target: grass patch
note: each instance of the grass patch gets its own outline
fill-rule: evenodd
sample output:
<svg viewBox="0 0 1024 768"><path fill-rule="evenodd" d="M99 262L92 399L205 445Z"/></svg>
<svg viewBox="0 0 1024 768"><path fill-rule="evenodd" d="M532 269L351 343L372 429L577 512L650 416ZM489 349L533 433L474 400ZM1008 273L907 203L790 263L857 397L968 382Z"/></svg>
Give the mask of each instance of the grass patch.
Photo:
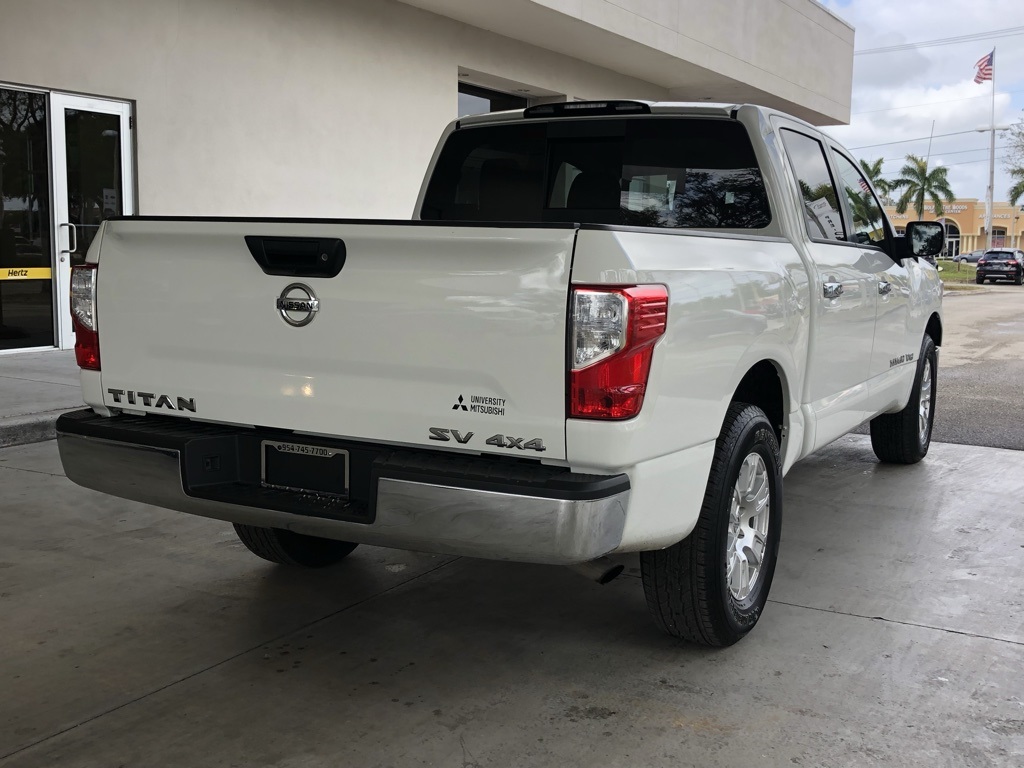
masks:
<svg viewBox="0 0 1024 768"><path fill-rule="evenodd" d="M939 274L943 283L948 285L953 284L969 284L974 285L976 281L976 266L962 262L958 264L951 261L944 261L938 262L943 269Z"/></svg>

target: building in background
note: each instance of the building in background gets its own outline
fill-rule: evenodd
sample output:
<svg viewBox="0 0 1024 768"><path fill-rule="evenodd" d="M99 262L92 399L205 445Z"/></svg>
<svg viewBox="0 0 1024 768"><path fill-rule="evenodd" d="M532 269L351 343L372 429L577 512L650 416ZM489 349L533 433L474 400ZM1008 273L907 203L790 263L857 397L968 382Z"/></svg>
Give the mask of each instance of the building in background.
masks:
<svg viewBox="0 0 1024 768"><path fill-rule="evenodd" d="M443 126L461 114L553 101L614 98L761 103L786 110L816 124L844 123L850 115L854 29L813 0L576 0L44 0L5 3L0 16L0 351L73 345L68 306L70 265L82 259L102 219L112 214L408 218L424 172Z"/></svg>
<svg viewBox="0 0 1024 768"><path fill-rule="evenodd" d="M956 200L952 203L943 205L943 216L936 217L932 203L925 204L923 219L944 222L947 236L946 257L952 258L960 254L987 247L987 235L985 229L985 201L970 198ZM992 246L1020 248L1024 240L1021 236L1021 208L1005 202L994 202L992 221ZM895 206L887 205L885 210L896 231L901 234L905 231L906 222L917 218L913 208L902 214L896 212Z"/></svg>

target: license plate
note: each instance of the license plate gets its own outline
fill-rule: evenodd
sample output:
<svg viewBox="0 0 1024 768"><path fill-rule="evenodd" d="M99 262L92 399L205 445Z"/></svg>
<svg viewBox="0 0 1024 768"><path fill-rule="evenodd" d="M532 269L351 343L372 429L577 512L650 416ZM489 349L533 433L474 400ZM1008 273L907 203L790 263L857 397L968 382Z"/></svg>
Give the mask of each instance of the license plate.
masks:
<svg viewBox="0 0 1024 768"><path fill-rule="evenodd" d="M347 450L315 445L264 440L261 446L262 460L261 483L265 487L307 493L347 497L349 490L349 455Z"/></svg>

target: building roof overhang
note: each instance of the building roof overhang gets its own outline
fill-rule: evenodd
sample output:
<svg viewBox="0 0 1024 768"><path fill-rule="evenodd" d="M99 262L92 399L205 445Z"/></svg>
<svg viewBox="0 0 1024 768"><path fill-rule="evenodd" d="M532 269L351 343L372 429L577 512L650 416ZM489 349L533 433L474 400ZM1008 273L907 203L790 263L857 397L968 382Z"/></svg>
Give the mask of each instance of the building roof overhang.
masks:
<svg viewBox="0 0 1024 768"><path fill-rule="evenodd" d="M818 125L847 123L851 112L854 28L813 0L719 0L713 4L702 0L438 0L400 0L406 4L663 87L671 100L752 103L773 107ZM628 98L630 94L582 94L587 97Z"/></svg>

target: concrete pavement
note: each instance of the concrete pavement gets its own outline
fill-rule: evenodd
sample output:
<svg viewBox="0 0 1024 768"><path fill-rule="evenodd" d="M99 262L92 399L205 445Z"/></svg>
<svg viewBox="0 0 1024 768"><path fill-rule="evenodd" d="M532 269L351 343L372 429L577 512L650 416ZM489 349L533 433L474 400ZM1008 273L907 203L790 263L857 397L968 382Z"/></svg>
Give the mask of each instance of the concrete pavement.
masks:
<svg viewBox="0 0 1024 768"><path fill-rule="evenodd" d="M1024 287L1001 284L990 286L980 293L947 295L944 305L947 336L940 354L936 418L933 439L940 441L1024 450Z"/></svg>
<svg viewBox="0 0 1024 768"><path fill-rule="evenodd" d="M17 445L51 439L54 435L53 426L60 413L82 406L82 400L79 388L79 373L73 350L54 351L20 353L0 356L0 447Z"/></svg>
<svg viewBox="0 0 1024 768"><path fill-rule="evenodd" d="M0 610L4 627L0 659L0 768L147 766L702 766L1010 766L1024 764L1024 508L1024 452L936 444L926 461L910 468L879 465L864 437L848 436L795 467L787 479L781 559L769 606L753 634L730 650L710 651L679 644L655 630L648 618L634 557L625 576L602 588L563 569L442 557L363 547L334 569L303 572L272 566L248 554L225 524L106 497L74 486L62 476L53 441L0 450Z"/></svg>

